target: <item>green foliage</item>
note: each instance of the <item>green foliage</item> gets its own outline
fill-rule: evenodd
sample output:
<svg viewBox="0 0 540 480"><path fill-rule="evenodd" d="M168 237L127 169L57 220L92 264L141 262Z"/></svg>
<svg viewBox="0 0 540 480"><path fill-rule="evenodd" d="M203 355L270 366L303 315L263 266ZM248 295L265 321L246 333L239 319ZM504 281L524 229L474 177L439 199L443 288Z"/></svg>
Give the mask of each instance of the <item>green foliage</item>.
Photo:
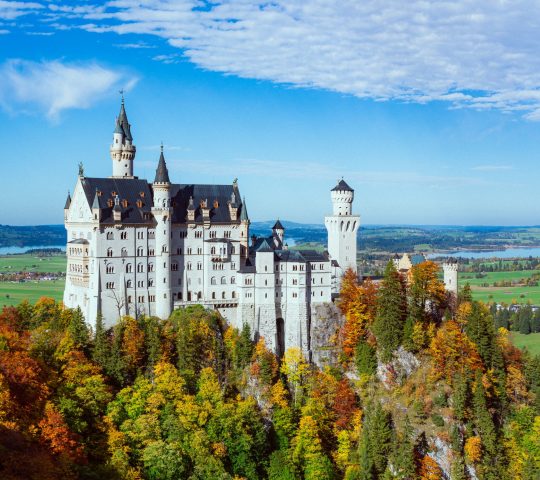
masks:
<svg viewBox="0 0 540 480"><path fill-rule="evenodd" d="M392 357L393 351L397 349L401 343L403 335L404 326L407 315L407 301L404 283L396 269L392 261L389 261L386 268L384 278L378 292L377 299L378 306L377 313L373 326L373 331L377 339L380 354L383 361L389 361Z"/></svg>
<svg viewBox="0 0 540 480"><path fill-rule="evenodd" d="M369 345L366 341L362 340L357 344L355 352L355 362L357 370L359 375L372 375L376 372L377 364L376 352L374 348Z"/></svg>

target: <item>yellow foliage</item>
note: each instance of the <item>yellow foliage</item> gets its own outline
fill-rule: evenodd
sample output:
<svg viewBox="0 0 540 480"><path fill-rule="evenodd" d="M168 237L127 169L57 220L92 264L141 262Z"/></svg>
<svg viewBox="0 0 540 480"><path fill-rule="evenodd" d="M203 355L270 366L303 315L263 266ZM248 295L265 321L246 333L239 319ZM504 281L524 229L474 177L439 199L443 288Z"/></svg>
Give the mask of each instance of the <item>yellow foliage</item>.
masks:
<svg viewBox="0 0 540 480"><path fill-rule="evenodd" d="M456 313L456 321L460 326L464 326L467 322L467 320L470 315L472 311L472 306L470 302L464 302L459 305L459 306Z"/></svg>
<svg viewBox="0 0 540 480"><path fill-rule="evenodd" d="M427 344L427 337L425 328L422 322L415 322L413 326L412 334L411 335L411 339L416 349L420 350L424 348Z"/></svg>
<svg viewBox="0 0 540 480"><path fill-rule="evenodd" d="M465 455L469 462L474 463L478 462L481 458L482 451L482 447L481 440L479 436L474 436L467 439L465 443L464 448Z"/></svg>
<svg viewBox="0 0 540 480"><path fill-rule="evenodd" d="M271 387L271 403L275 406L282 408L286 408L288 406L287 397L287 391L281 380L279 380Z"/></svg>

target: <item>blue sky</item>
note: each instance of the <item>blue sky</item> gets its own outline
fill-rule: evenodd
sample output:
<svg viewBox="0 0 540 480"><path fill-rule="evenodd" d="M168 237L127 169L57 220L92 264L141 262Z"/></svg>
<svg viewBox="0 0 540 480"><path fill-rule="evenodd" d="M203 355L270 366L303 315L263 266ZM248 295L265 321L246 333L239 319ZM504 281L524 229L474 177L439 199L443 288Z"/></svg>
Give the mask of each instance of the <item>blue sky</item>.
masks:
<svg viewBox="0 0 540 480"><path fill-rule="evenodd" d="M237 176L253 220L282 219L319 224L330 210L329 191L342 175L356 190L355 209L364 223L540 225L538 183L540 176L540 38L537 33L540 5L531 1L501 2L432 2L387 0L378 2L318 1L257 2L250 0L223 1L211 4L195 1L119 0L108 2L0 2L0 224L61 224L66 193L74 187L79 160L83 162L87 176L110 176L111 166L108 150L120 101L118 89L126 88L126 106L137 150L135 174L152 180L162 140L172 180L181 183L229 183Z"/></svg>

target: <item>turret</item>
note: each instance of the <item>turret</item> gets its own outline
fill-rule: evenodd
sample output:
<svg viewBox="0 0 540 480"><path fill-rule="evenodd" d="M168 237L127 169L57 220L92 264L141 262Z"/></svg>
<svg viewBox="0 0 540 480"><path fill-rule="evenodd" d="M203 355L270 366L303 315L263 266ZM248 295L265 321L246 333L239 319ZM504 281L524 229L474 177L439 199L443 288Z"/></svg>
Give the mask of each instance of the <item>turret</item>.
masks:
<svg viewBox="0 0 540 480"><path fill-rule="evenodd" d="M153 185L153 204L152 213L156 221L155 234L156 278L155 286L156 300L156 315L163 319L167 319L171 315L173 301L171 287L170 261L171 221L172 212L170 198L170 188L171 186L162 146L160 156Z"/></svg>
<svg viewBox="0 0 540 480"><path fill-rule="evenodd" d="M457 298L458 292L458 262L453 259L449 259L442 264L443 269L445 289L449 292L453 293Z"/></svg>
<svg viewBox="0 0 540 480"><path fill-rule="evenodd" d="M247 210L246 201L244 196L242 203L240 207L240 233L241 253L243 257L247 258L249 251L249 228L250 222Z"/></svg>
<svg viewBox="0 0 540 480"><path fill-rule="evenodd" d="M64 209L64 218L66 222L69 210L71 203L71 198L69 190L68 193Z"/></svg>
<svg viewBox="0 0 540 480"><path fill-rule="evenodd" d="M349 268L356 272L357 270L357 233L360 223L360 216L352 214L352 203L354 199L354 191L342 178L338 183L331 191L331 197L333 209L333 214L329 216L325 217L325 223L328 233L328 251L332 260L337 263L338 267L336 274L336 280ZM336 282L334 286L339 287L339 282Z"/></svg>
<svg viewBox="0 0 540 480"><path fill-rule="evenodd" d="M285 230L279 219L278 219L272 228L272 235L277 248L281 248L283 246L284 232Z"/></svg>
<svg viewBox="0 0 540 480"><path fill-rule="evenodd" d="M97 189L96 190L92 205L92 212L93 220L99 222L101 221L101 213L99 201L99 193Z"/></svg>
<svg viewBox="0 0 540 480"><path fill-rule="evenodd" d="M133 178L133 163L135 156L136 150L131 133L131 126L128 121L124 103L124 99L122 95L121 109L116 121L115 129L113 133L113 142L110 148L110 153L113 164L113 178Z"/></svg>

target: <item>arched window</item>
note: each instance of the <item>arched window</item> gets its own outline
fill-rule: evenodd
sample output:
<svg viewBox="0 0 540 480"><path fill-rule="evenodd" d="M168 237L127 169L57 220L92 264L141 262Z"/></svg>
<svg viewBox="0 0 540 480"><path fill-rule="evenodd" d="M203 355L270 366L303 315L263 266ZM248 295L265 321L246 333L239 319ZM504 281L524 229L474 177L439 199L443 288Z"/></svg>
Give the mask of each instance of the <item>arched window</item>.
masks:
<svg viewBox="0 0 540 480"><path fill-rule="evenodd" d="M215 277L211 277L211 283L212 285L216 285L216 279Z"/></svg>
<svg viewBox="0 0 540 480"><path fill-rule="evenodd" d="M232 297L233 299L236 298L236 294L234 290L232 293Z"/></svg>
<svg viewBox="0 0 540 480"><path fill-rule="evenodd" d="M124 257L128 256L127 255L127 250L126 248L122 248L121 252L121 256Z"/></svg>
<svg viewBox="0 0 540 480"><path fill-rule="evenodd" d="M142 273L144 272L144 265L141 263L140 262L137 266L137 272Z"/></svg>
<svg viewBox="0 0 540 480"><path fill-rule="evenodd" d="M106 237L107 240L112 240L114 239L114 235L113 232L107 232Z"/></svg>
<svg viewBox="0 0 540 480"><path fill-rule="evenodd" d="M199 291L197 294L197 299L200 300L202 299L202 292Z"/></svg>
<svg viewBox="0 0 540 480"><path fill-rule="evenodd" d="M110 274L114 273L114 265L112 264L107 264L106 271L109 275Z"/></svg>
<svg viewBox="0 0 540 480"><path fill-rule="evenodd" d="M221 277L221 284L223 284L221 285L226 284L226 279L223 275L223 277Z"/></svg>
<svg viewBox="0 0 540 480"><path fill-rule="evenodd" d="M148 286L150 287L154 286L154 281L153 279L149 279L148 282Z"/></svg>
<svg viewBox="0 0 540 480"><path fill-rule="evenodd" d="M167 247L168 246L164 245L162 247L162 252L165 253L167 252Z"/></svg>
<svg viewBox="0 0 540 480"><path fill-rule="evenodd" d="M128 263L127 265L126 263L126 273L132 273L132 264Z"/></svg>
<svg viewBox="0 0 540 480"><path fill-rule="evenodd" d="M215 292L212 292L212 299L215 299L216 297L216 296Z"/></svg>
<svg viewBox="0 0 540 480"><path fill-rule="evenodd" d="M235 284L235 277L233 277L235 276L231 277L231 281L230 282L231 284Z"/></svg>
<svg viewBox="0 0 540 480"><path fill-rule="evenodd" d="M127 288L132 288L132 282L131 280L127 280L126 285Z"/></svg>
<svg viewBox="0 0 540 480"><path fill-rule="evenodd" d="M137 256L143 256L144 252L144 251L143 247L138 247L137 250Z"/></svg>
<svg viewBox="0 0 540 480"><path fill-rule="evenodd" d="M211 249L211 253L213 256L216 252L216 248L213 246Z"/></svg>
<svg viewBox="0 0 540 480"><path fill-rule="evenodd" d="M121 237L119 237L123 240L127 239L127 232L123 231L125 232L121 232Z"/></svg>
<svg viewBox="0 0 540 480"><path fill-rule="evenodd" d="M149 272L153 272L154 270L154 265L153 263L149 263L148 266L148 270Z"/></svg>
<svg viewBox="0 0 540 480"><path fill-rule="evenodd" d="M233 246L235 245L231 246L231 255L234 255L235 253L235 246Z"/></svg>
<svg viewBox="0 0 540 480"><path fill-rule="evenodd" d="M226 294L223 290L222 295L222 299L225 299L226 298Z"/></svg>
<svg viewBox="0 0 540 480"><path fill-rule="evenodd" d="M113 256L113 252L112 248L108 248L107 251L107 257L111 257Z"/></svg>

